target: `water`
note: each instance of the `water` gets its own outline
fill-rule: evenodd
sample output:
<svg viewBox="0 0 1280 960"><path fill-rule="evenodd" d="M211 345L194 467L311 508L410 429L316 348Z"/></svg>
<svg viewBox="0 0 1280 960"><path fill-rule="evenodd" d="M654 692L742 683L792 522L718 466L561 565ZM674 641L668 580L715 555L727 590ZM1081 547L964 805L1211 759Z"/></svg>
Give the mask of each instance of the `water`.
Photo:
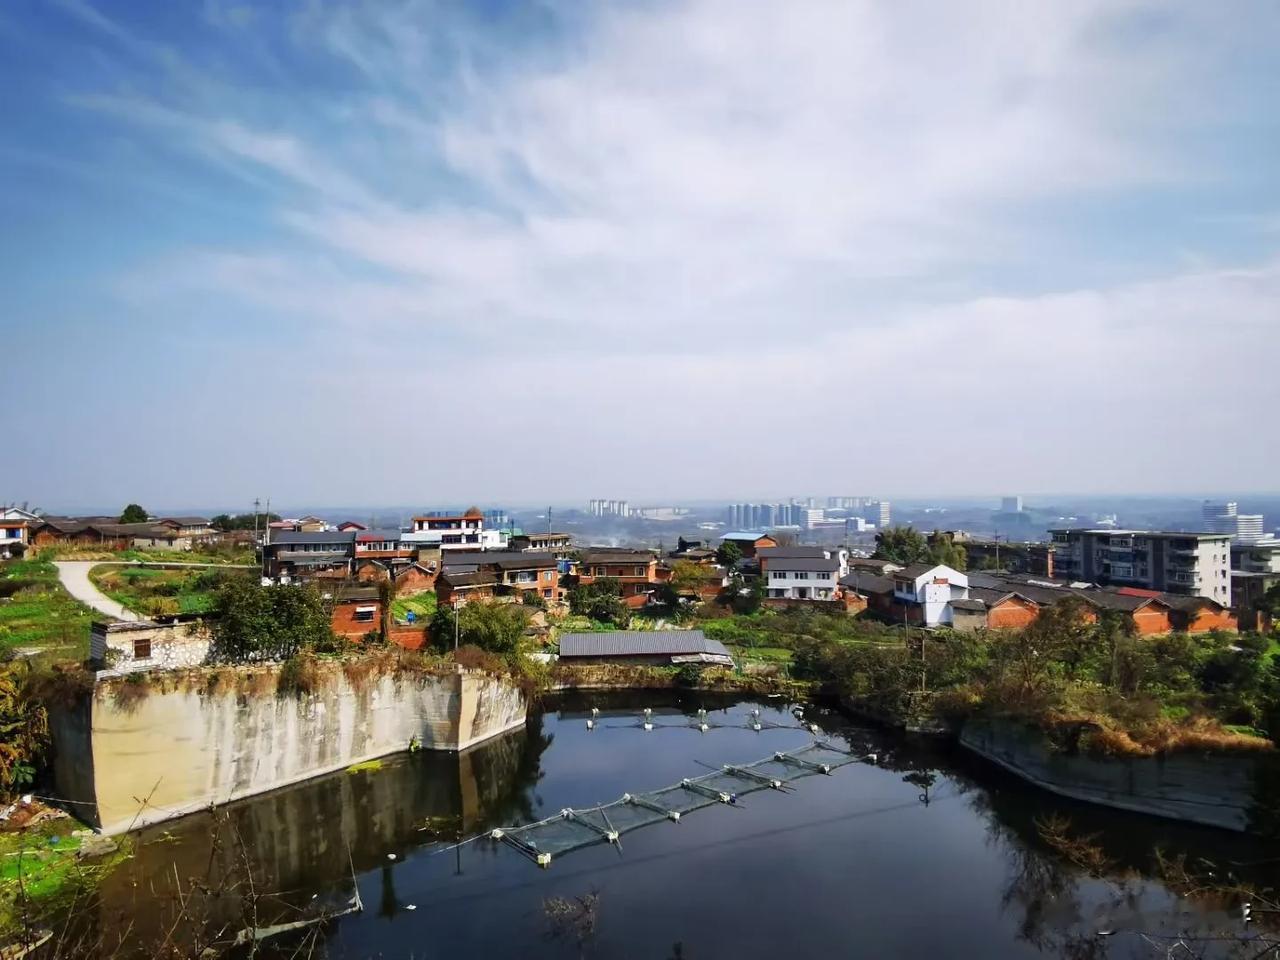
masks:
<svg viewBox="0 0 1280 960"><path fill-rule="evenodd" d="M336 957L720 958L816 956L919 957L1164 956L1137 936L1241 929L1225 904L1180 899L1150 877L1156 847L1224 864L1280 857L1280 851L1249 838L1058 801L964 757L853 724L831 711L807 710L834 743L880 754L880 764L845 766L828 777L805 777L788 793L766 791L623 836L621 851L606 845L572 852L544 871L512 849L485 839L451 848L454 839L671 784L720 764L748 762L813 741L798 725L792 705L631 694L555 701L519 732L458 756L417 754L388 759L380 770L331 776L139 834L137 856L105 880L94 908L78 916L98 933L147 956L169 928L178 890L193 891L197 879L215 889L202 900L201 917L211 927L238 928L251 901L240 858L250 863L261 926L317 903L345 904L355 879L366 910L332 923L300 953ZM1092 879L1054 856L1038 838L1034 820L1055 813L1069 816L1078 832L1098 832L1107 856L1136 874L1126 882ZM556 930L547 918L547 900L565 898L572 921ZM688 721L697 706L709 707L712 730L700 734ZM278 955L293 955L301 942L296 934L272 944ZM644 732L637 717L643 706L655 707L655 731ZM780 729L748 730L753 707ZM584 723L592 703L605 709L593 732ZM1273 882L1266 864L1247 870L1257 882Z"/></svg>

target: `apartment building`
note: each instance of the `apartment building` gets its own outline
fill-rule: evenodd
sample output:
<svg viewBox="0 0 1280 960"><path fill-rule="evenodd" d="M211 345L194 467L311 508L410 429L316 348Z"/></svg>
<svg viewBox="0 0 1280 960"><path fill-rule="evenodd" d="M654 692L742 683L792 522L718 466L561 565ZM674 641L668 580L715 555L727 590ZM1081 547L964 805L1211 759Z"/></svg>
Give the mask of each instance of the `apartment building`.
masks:
<svg viewBox="0 0 1280 960"><path fill-rule="evenodd" d="M1049 531L1055 548L1054 561L1057 575L1068 580L1133 586L1185 596L1202 596L1225 606L1231 604L1231 537L1225 534L1107 529L1057 528Z"/></svg>
<svg viewBox="0 0 1280 960"><path fill-rule="evenodd" d="M573 552L572 538L570 534L557 532L547 532L543 533L523 533L510 536L509 549L515 551L543 553L550 553L560 560L569 558Z"/></svg>

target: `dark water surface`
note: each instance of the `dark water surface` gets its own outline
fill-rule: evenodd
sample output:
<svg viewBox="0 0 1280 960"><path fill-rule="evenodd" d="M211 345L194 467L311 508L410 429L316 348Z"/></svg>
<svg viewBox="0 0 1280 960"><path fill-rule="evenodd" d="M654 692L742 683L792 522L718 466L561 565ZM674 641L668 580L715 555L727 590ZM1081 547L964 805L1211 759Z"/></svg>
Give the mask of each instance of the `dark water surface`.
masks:
<svg viewBox="0 0 1280 960"><path fill-rule="evenodd" d="M484 839L451 849L453 839L672 784L725 763L745 763L812 742L788 704L633 694L553 701L521 731L459 755L417 754L388 759L379 770L334 775L140 834L137 856L105 881L96 915L103 926L131 923L129 938L142 954L163 930L177 884L232 870L247 850L256 893L272 895L259 906L261 924L292 916L294 908L348 897L354 873L365 911L331 923L313 954L335 957L730 958L759 957L1164 957L1137 935L1237 929L1228 906L1179 898L1151 878L1156 847L1222 864L1264 861L1280 852L1246 837L1062 802L962 756L851 723L834 712L808 708L832 743L881 755L877 766L856 764L796 782L794 792L753 792L734 808L719 805L624 835L621 850L605 845L573 852L542 870L511 848ZM1126 881L1092 879L1052 854L1037 837L1035 818L1065 813L1080 833L1098 832L1107 856L1137 873ZM548 898L594 897L593 921L554 932L545 913ZM234 925L247 900L242 882L214 901L211 919ZM707 706L713 729L703 734L689 724L697 707ZM783 729L749 730L752 708ZM1264 864L1243 870L1258 882L1274 882ZM639 710L654 707L654 731L640 729ZM588 707L604 709L594 732L585 727ZM297 937L272 944L276 955L290 955Z"/></svg>

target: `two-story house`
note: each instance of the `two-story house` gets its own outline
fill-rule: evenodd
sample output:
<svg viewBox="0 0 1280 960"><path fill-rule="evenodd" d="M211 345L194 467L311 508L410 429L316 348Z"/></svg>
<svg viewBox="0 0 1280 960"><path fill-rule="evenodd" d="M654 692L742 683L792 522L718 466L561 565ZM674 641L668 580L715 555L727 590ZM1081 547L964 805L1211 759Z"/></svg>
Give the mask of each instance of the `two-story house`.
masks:
<svg viewBox="0 0 1280 960"><path fill-rule="evenodd" d="M562 599L557 560L550 553L531 553L512 551L450 551L443 555L441 571L434 584L438 602L448 605L464 603L472 599L509 597L514 600L523 600L523 594L532 593L550 604Z"/></svg>
<svg viewBox="0 0 1280 960"><path fill-rule="evenodd" d="M269 542L263 545L263 575L274 579L345 578L351 576L354 560L355 532L330 531L305 532L290 530L272 530L269 535Z"/></svg>
<svg viewBox="0 0 1280 960"><path fill-rule="evenodd" d="M660 581L657 575L657 557L649 551L594 547L582 552L577 572L580 583L589 584L602 579L618 580L622 593L622 598L630 607L638 608L643 606Z"/></svg>
<svg viewBox="0 0 1280 960"><path fill-rule="evenodd" d="M804 557L782 557L774 556L766 561L762 559L761 576L765 578L768 598L783 600L831 600L837 597L841 572L841 563L837 557L814 556Z"/></svg>
<svg viewBox="0 0 1280 960"><path fill-rule="evenodd" d="M906 622L929 627L951 625L955 618L955 610L952 605L953 601L969 601L969 582L966 574L942 564L916 563L892 573L893 587L893 602L896 613Z"/></svg>

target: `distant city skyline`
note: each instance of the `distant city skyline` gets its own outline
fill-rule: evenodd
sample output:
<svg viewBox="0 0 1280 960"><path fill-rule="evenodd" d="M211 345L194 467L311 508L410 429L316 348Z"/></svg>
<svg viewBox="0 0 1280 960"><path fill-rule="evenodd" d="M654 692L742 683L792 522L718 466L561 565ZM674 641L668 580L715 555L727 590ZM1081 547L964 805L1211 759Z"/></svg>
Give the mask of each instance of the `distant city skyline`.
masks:
<svg viewBox="0 0 1280 960"><path fill-rule="evenodd" d="M0 328L10 362L0 383L6 450L0 496L68 509L97 503L244 504L261 495L292 503L585 501L778 500L794 488L874 490L896 503L950 487L956 494L1131 491L1238 498L1280 482L1280 447L1266 412L1280 402L1280 127L1274 118L1280 9L1275 3L893 4L703 0L443 4L434 2L265 4L14 0L0 12L0 79L14 100L0 133Z"/></svg>

